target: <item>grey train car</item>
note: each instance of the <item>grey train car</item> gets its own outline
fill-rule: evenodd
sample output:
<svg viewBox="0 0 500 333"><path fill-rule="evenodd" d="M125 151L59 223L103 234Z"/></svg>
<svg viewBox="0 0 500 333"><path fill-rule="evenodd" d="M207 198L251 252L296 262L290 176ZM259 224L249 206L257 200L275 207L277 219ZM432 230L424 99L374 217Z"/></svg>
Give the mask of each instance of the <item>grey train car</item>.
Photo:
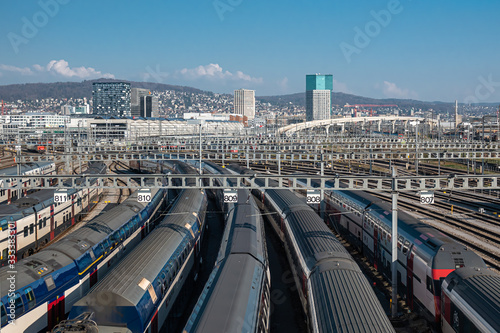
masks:
<svg viewBox="0 0 500 333"><path fill-rule="evenodd" d="M270 306L270 275L264 231L259 209L250 191L239 189L238 194L238 202L222 204L225 208L226 218L226 224L218 257L212 272L183 332L195 333L212 332L269 332ZM227 174L228 171L208 161L204 166L211 174ZM222 190L217 191L218 203L224 202Z"/></svg>
<svg viewBox="0 0 500 333"><path fill-rule="evenodd" d="M490 332L500 332L500 275L488 269L475 267L473 268L467 267L458 269L448 275L442 285L442 310L441 327L443 333L467 333Z"/></svg>
<svg viewBox="0 0 500 333"><path fill-rule="evenodd" d="M387 316L368 281L355 261L317 214L304 200L289 190L258 190L253 191L260 199L267 210L277 213L270 215L272 226L282 241L291 267L302 305L308 319L309 332L395 332ZM233 171L254 176L254 171L233 166L229 166ZM258 179L256 183L261 186L265 184Z"/></svg>

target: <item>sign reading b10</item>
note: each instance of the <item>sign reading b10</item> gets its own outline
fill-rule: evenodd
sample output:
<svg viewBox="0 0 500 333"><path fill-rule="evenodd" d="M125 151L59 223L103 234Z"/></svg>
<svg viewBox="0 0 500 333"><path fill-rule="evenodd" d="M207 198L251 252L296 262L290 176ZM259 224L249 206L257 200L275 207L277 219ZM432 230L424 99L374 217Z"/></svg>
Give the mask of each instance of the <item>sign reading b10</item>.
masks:
<svg viewBox="0 0 500 333"><path fill-rule="evenodd" d="M62 203L67 201L68 200L67 189L64 189L60 190L56 190L54 193L54 197L53 199L55 203Z"/></svg>
<svg viewBox="0 0 500 333"><path fill-rule="evenodd" d="M238 194L236 190L226 189L224 189L224 203L237 203L238 201Z"/></svg>
<svg viewBox="0 0 500 333"><path fill-rule="evenodd" d="M138 191L137 200L139 202L151 202L151 190L149 189L142 189Z"/></svg>
<svg viewBox="0 0 500 333"><path fill-rule="evenodd" d="M320 193L318 190L307 190L307 194L306 201L307 204L318 204L321 202L321 198Z"/></svg>
<svg viewBox="0 0 500 333"><path fill-rule="evenodd" d="M434 202L434 192L432 191L422 191L421 190L420 195L421 204L433 204Z"/></svg>

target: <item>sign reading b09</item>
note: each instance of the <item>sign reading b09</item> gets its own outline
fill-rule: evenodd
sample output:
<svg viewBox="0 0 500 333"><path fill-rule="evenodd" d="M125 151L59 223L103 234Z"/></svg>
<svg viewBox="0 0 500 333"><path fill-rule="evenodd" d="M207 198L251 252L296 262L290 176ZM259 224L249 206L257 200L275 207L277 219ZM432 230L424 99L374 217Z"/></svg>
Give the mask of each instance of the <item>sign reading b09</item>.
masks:
<svg viewBox="0 0 500 333"><path fill-rule="evenodd" d="M320 193L318 190L307 190L307 194L306 201L307 204L318 204L321 202L321 198Z"/></svg>
<svg viewBox="0 0 500 333"><path fill-rule="evenodd" d="M238 201L238 194L236 190L226 189L224 189L224 199L223 197L224 203L237 203Z"/></svg>

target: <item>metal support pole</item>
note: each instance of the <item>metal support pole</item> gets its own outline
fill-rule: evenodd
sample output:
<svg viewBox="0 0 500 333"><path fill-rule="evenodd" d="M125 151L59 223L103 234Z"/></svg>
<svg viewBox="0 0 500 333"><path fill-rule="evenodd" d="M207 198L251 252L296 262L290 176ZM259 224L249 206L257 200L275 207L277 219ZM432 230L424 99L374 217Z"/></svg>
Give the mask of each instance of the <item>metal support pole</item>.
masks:
<svg viewBox="0 0 500 333"><path fill-rule="evenodd" d="M22 149L20 145L20 143L17 150L16 148L17 156L16 160L17 174L19 176L21 176L21 153ZM17 192L17 197L18 199L21 198L22 194L22 190L21 188L22 182L20 178L17 185L19 189Z"/></svg>
<svg viewBox="0 0 500 333"><path fill-rule="evenodd" d="M200 123L199 128L199 174L202 175L202 140L201 135L202 127L202 123ZM201 179L200 180L201 182Z"/></svg>
<svg viewBox="0 0 500 333"><path fill-rule="evenodd" d="M323 220L324 220L325 216L325 205L324 196L324 192L323 185L320 191L320 215ZM321 176L325 175L324 174L324 169L323 154L321 154L321 160L322 158L321 167Z"/></svg>
<svg viewBox="0 0 500 333"><path fill-rule="evenodd" d="M395 318L397 314L397 266L398 254L397 250L398 234L398 223L397 204L398 196L397 187L396 170L397 169L393 168L392 173L392 239L392 261L391 265L392 275L392 317Z"/></svg>

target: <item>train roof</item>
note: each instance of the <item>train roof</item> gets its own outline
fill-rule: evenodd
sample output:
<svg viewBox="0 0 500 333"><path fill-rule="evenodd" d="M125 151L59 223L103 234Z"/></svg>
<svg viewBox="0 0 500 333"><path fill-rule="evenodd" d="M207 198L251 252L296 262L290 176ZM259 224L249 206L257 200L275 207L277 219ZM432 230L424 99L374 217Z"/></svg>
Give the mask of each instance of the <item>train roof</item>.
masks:
<svg viewBox="0 0 500 333"><path fill-rule="evenodd" d="M32 256L18 261L15 265L16 286L17 290L34 282L40 280L42 276L49 274L66 266L72 263L73 259L69 257L65 254L59 251L43 251ZM11 270L8 265L0 268L0 277L1 281L7 281L6 279L10 277L12 269ZM10 287L8 283L1 283L0 286L1 295L8 295Z"/></svg>
<svg viewBox="0 0 500 333"><path fill-rule="evenodd" d="M387 316L380 305L380 303L365 277L359 269L352 269L353 263L340 260L338 266L330 267L311 275L312 303L313 301L316 314L318 328L318 332L395 332Z"/></svg>
<svg viewBox="0 0 500 333"><path fill-rule="evenodd" d="M26 172L34 169L43 167L54 164L54 162L38 162L34 163L31 163L21 164L21 173L23 174ZM13 176L18 175L17 170L17 166L16 165L6 168L0 169L0 175L4 176L8 176L12 175Z"/></svg>
<svg viewBox="0 0 500 333"><path fill-rule="evenodd" d="M255 309L259 307L261 298L260 294L262 279L265 273L263 265L253 257L246 254L234 254L229 256L221 269L213 272L211 277L212 283L207 283L203 291L208 301L204 302L198 310L202 316L191 317L192 322L186 324L190 327L185 331L194 332L241 332L245 330L250 331L247 324L256 322L254 316L258 314L258 311L246 311L249 309ZM244 313L245 318L236 319Z"/></svg>
<svg viewBox="0 0 500 333"><path fill-rule="evenodd" d="M315 265L325 259L336 258L343 258L352 260L351 256L345 248L328 228L318 215L310 207L309 210L299 209L297 207L293 214L288 215L288 226L293 232L293 236L296 242L309 270L313 270Z"/></svg>
<svg viewBox="0 0 500 333"><path fill-rule="evenodd" d="M136 215L147 206L148 202L137 202L137 190L119 205L114 207L82 225L79 229L61 239L60 241L49 246L46 248L56 251L62 251L74 259L78 258L92 247L107 237ZM151 189L153 197L159 189Z"/></svg>
<svg viewBox="0 0 500 333"><path fill-rule="evenodd" d="M168 266L168 274L181 247L182 243L193 237L186 225L192 225L198 217L186 212L191 212L202 204L205 200L202 190L185 190L183 195L178 198L176 205L147 238L136 246L121 262L82 299L76 302L72 310L72 315L77 315L82 312L94 312L96 322L100 325L121 326L126 322L142 327L142 323L147 322L148 309L141 308L139 304L150 284L156 287L153 283L165 266ZM124 313L131 318L124 318L120 311L116 311L116 307L124 307Z"/></svg>
<svg viewBox="0 0 500 333"><path fill-rule="evenodd" d="M54 197L54 189L49 189L43 190L32 193L24 197L22 197L14 201L9 205L6 204L0 205L0 215L2 218L11 215L20 214L17 218L24 216L33 214L33 210L32 207L44 202L48 201Z"/></svg>
<svg viewBox="0 0 500 333"><path fill-rule="evenodd" d="M471 309L481 318L480 321L485 322L492 327L495 331L500 332L500 275L488 269L478 268L470 268L468 267L455 270L447 276L443 285L443 289L444 293L449 295L455 305L464 305L461 309L463 312L464 308Z"/></svg>
<svg viewBox="0 0 500 333"><path fill-rule="evenodd" d="M263 263L265 259L265 241L263 237L263 233L260 212L251 193L247 190L240 189L238 192L238 204L235 206L232 221L228 221L226 228L230 228L224 236L223 244L226 248L226 252L235 253L246 253Z"/></svg>

